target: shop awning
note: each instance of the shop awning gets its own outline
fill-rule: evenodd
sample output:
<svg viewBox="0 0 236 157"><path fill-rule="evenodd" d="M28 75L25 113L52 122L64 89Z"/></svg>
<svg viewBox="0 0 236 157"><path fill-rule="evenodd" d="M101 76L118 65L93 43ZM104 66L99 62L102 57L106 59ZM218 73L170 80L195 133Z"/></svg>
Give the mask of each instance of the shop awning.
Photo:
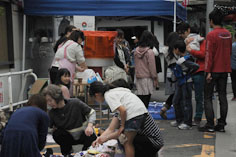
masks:
<svg viewBox="0 0 236 157"><path fill-rule="evenodd" d="M162 0L24 0L24 13L27 15L40 15L38 16L47 15L60 15L69 16L76 15L99 16L173 16L174 12L174 2ZM177 4L177 15L181 20L186 20L186 9L179 4Z"/></svg>

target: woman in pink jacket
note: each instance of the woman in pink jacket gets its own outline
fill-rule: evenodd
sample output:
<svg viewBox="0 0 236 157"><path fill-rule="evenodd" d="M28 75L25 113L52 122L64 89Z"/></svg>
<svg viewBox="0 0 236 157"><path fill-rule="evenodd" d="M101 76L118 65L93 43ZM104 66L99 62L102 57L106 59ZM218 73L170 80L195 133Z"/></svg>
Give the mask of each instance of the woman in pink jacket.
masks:
<svg viewBox="0 0 236 157"><path fill-rule="evenodd" d="M136 84L137 92L137 96L142 100L146 107L147 108L148 108L149 102L154 90L157 86L158 85L155 61L155 58L153 50L153 35L150 31L145 30L142 34L137 48L136 49L134 53L135 66Z"/></svg>

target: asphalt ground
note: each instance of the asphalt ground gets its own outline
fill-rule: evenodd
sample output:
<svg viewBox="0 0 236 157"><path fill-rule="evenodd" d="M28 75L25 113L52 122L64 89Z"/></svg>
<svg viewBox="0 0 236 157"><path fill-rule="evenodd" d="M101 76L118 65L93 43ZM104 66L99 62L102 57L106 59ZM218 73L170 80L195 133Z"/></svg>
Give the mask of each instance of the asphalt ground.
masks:
<svg viewBox="0 0 236 157"><path fill-rule="evenodd" d="M191 130L179 130L179 129L175 127L171 127L169 123L171 121L167 120L168 121L161 120L163 121L159 121L159 127L161 128L165 144L161 151L159 152L159 156L162 157L162 156L169 157L201 157L210 156L214 157L215 133L208 133L200 132L197 130L197 126L193 126Z"/></svg>
<svg viewBox="0 0 236 157"><path fill-rule="evenodd" d="M193 126L191 130L179 130L179 129L175 127L171 127L170 124L171 120L156 120L156 121L160 128L163 136L165 146L159 151L159 157L215 157L215 149L216 133L212 133L200 132L198 131L196 126ZM156 91L155 92L151 97L151 101L163 102L169 97L164 94L164 84L161 84L160 89ZM46 147L44 148L52 148L55 155L60 155L60 149L58 145L54 143L47 143ZM77 152L81 151L82 145L75 145L77 146L73 146L74 152ZM217 113L217 96L213 99L215 114ZM228 94L232 93L231 84L228 84L227 91ZM195 106L194 91L193 93L193 114L195 110ZM204 115L202 120L201 125L204 125L206 123ZM42 153L46 151L44 150L43 149ZM228 101L230 101L229 98Z"/></svg>

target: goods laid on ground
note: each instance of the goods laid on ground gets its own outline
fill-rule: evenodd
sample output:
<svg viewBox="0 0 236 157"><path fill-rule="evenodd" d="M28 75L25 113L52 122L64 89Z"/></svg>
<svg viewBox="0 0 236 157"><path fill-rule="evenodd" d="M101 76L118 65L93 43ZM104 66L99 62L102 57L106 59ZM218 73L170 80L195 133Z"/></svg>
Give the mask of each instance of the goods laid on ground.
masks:
<svg viewBox="0 0 236 157"><path fill-rule="evenodd" d="M75 154L74 157L125 157L124 151L122 147L118 142L117 140L109 140L101 145L94 147L91 146L87 151L82 151Z"/></svg>

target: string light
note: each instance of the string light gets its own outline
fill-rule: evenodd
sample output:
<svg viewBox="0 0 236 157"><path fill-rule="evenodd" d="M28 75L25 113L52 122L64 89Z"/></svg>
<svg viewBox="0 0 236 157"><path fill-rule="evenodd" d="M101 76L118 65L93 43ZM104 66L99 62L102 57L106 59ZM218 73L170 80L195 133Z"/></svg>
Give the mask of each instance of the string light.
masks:
<svg viewBox="0 0 236 157"><path fill-rule="evenodd" d="M236 12L236 6L225 6L215 5L214 8L215 9L219 10L224 16L231 14L235 14Z"/></svg>

